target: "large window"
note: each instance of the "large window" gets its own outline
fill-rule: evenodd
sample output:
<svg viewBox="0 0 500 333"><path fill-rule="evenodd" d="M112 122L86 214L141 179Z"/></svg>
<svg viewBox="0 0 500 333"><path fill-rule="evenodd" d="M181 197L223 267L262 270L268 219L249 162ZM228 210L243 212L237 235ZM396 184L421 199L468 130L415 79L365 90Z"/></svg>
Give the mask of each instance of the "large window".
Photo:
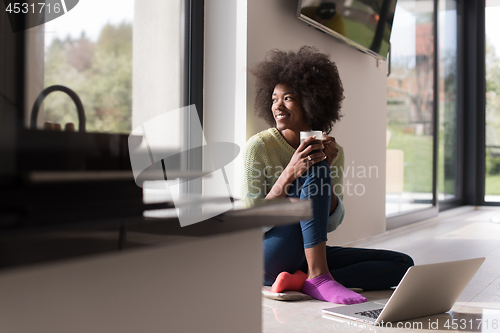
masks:
<svg viewBox="0 0 500 333"><path fill-rule="evenodd" d="M459 113L458 86L458 20L456 0L400 0L397 4L391 41L391 73L387 81L387 155L386 216L392 216L422 211L429 212L419 217L424 218L436 214L440 203L457 204L457 200L461 198L459 172L460 168L458 138ZM409 221L390 223L389 228L408 223Z"/></svg>
<svg viewBox="0 0 500 333"><path fill-rule="evenodd" d="M153 0L84 0L65 14L35 29L28 30L28 54L38 57L28 60L27 81L30 87L25 119L29 119L32 105L43 88L54 85L64 85L75 91L79 96L85 110L87 132L99 132L128 134L146 121L170 111L185 106L186 44L186 0L171 1ZM54 92L47 96L37 118L37 127L42 129L46 121L60 124L64 131L66 123L74 123L78 129L78 118L74 102L64 93ZM173 124L170 132L178 135L169 142L181 142L186 134L181 123ZM38 58L45 61L37 64Z"/></svg>
<svg viewBox="0 0 500 333"><path fill-rule="evenodd" d="M132 126L132 63L133 41L134 0L87 0L79 3L73 10L62 16L45 24L45 86L64 85L74 90L80 97L85 108L87 132L113 132L130 133ZM52 93L44 100L44 115L43 120L61 124L63 128L66 123L78 124L78 119L74 104L65 94Z"/></svg>
<svg viewBox="0 0 500 333"><path fill-rule="evenodd" d="M387 156L386 215L391 215L429 208L433 206L433 182L434 88L434 1L399 0L397 4L391 40L391 73L387 81Z"/></svg>
<svg viewBox="0 0 500 333"><path fill-rule="evenodd" d="M500 36L498 32L500 29L500 1L487 0L485 10L486 60L485 59L486 73L486 130L485 128L486 144L485 192L484 199L487 202L500 202Z"/></svg>
<svg viewBox="0 0 500 333"><path fill-rule="evenodd" d="M27 31L27 73L26 81L28 86L27 101L25 108L25 126L31 126L28 122L34 101L44 88L55 85L63 85L73 90L81 99L85 112L87 132L118 133L127 136L141 137L143 146L153 151L169 154L186 151L191 153L182 155L182 161L154 163L155 168L193 170L201 170L201 153L185 148L199 145L202 140L200 130L194 131L202 125L203 96L201 88L203 84L203 2L186 0L169 1L157 0L84 0L65 14L36 28ZM36 125L38 129L45 128L45 123L50 122L61 125L56 130L65 130L66 124L73 123L78 131L79 120L74 102L67 94L56 91L46 97L37 118ZM158 195L163 201L171 195L202 192L200 182L183 183L171 193L164 189L158 191L146 189L146 198L153 192L162 192ZM183 108L194 103L197 108Z"/></svg>

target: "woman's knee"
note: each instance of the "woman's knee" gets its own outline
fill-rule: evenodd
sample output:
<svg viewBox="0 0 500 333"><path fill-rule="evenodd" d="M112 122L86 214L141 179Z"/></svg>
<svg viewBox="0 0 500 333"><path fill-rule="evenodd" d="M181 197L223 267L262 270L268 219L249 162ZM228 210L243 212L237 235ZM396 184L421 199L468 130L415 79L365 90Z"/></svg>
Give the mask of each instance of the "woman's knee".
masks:
<svg viewBox="0 0 500 333"><path fill-rule="evenodd" d="M400 265L406 268L407 269L413 266L414 266L414 262L412 258L408 255L403 253L400 253Z"/></svg>
<svg viewBox="0 0 500 333"><path fill-rule="evenodd" d="M331 170L327 162L325 161L321 161L309 167L308 171L305 176L321 179L327 179L331 180Z"/></svg>
<svg viewBox="0 0 500 333"><path fill-rule="evenodd" d="M303 177L303 182L301 188L302 191L306 191L308 197L313 196L320 195L331 196L331 171L328 165L324 160L314 165L309 168L307 173ZM304 194L302 192L301 198Z"/></svg>
<svg viewBox="0 0 500 333"><path fill-rule="evenodd" d="M410 267L414 266L414 262L412 258L408 255L403 253L396 252L397 254L393 260L393 264L395 264L396 271L394 271L395 276L394 276L396 279L395 284L398 284L405 274Z"/></svg>
<svg viewBox="0 0 500 333"><path fill-rule="evenodd" d="M414 265L414 262L412 258L408 255L404 253L396 251L386 250L380 250L380 256L377 256L378 260L380 260L389 261L398 266L408 268Z"/></svg>
<svg viewBox="0 0 500 333"><path fill-rule="evenodd" d="M394 252L395 255L391 261L394 268L388 276L386 276L387 280L384 282L388 284L384 288L392 287L399 284L401 280L404 276L409 268L414 265L414 261L409 255L402 253L398 252ZM382 287L378 289L383 289Z"/></svg>

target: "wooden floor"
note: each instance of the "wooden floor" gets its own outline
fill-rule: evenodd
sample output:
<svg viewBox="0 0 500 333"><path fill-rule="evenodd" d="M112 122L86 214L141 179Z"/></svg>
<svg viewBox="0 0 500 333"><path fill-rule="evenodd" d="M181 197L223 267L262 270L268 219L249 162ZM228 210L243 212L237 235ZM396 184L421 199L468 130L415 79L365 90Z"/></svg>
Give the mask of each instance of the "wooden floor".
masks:
<svg viewBox="0 0 500 333"><path fill-rule="evenodd" d="M438 217L380 235L370 239L348 244L350 246L396 250L409 254L417 264L424 264L480 257L485 257L486 260L450 312L417 320L402 323L402 328L368 327L361 325L349 327L321 313L323 308L336 306L330 303L315 300L292 302L274 301L263 297L263 332L275 333L286 332L318 332L341 331L372 332L405 332L425 331L432 332L445 331L484 332L500 332L500 223L492 223L491 218L500 216L500 207L462 207L442 214ZM390 297L391 290L362 293L371 300Z"/></svg>

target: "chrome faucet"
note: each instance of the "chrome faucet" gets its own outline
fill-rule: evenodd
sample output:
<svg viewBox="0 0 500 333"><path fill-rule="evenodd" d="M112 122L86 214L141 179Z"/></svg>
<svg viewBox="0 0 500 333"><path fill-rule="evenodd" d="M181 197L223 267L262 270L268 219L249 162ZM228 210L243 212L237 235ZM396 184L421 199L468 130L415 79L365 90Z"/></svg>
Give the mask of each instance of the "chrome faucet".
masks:
<svg viewBox="0 0 500 333"><path fill-rule="evenodd" d="M72 99L76 106L79 122L79 132L86 132L86 120L84 108L82 103L78 95L71 89L65 86L61 85L53 85L46 88L40 93L33 106L31 114L31 122L30 127L35 130L39 109L44 99L51 93L55 91L60 91L66 93Z"/></svg>

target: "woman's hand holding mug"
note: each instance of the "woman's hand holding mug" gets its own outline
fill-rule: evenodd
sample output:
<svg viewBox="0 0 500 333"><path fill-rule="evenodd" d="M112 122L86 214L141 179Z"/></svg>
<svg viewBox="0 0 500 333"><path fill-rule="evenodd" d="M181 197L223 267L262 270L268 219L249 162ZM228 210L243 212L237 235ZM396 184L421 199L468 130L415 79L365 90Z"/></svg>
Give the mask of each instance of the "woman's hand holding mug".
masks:
<svg viewBox="0 0 500 333"><path fill-rule="evenodd" d="M327 134L323 132L323 137L322 142L324 146L324 147L323 151L326 156L326 161L330 167L335 158L337 157L338 151L337 145L334 137L327 136Z"/></svg>
<svg viewBox="0 0 500 333"><path fill-rule="evenodd" d="M292 181L298 178L304 174L310 166L323 160L327 157L323 151L324 146L315 136L311 136L302 141L297 149L293 155L289 163L286 168L291 174L291 179Z"/></svg>

